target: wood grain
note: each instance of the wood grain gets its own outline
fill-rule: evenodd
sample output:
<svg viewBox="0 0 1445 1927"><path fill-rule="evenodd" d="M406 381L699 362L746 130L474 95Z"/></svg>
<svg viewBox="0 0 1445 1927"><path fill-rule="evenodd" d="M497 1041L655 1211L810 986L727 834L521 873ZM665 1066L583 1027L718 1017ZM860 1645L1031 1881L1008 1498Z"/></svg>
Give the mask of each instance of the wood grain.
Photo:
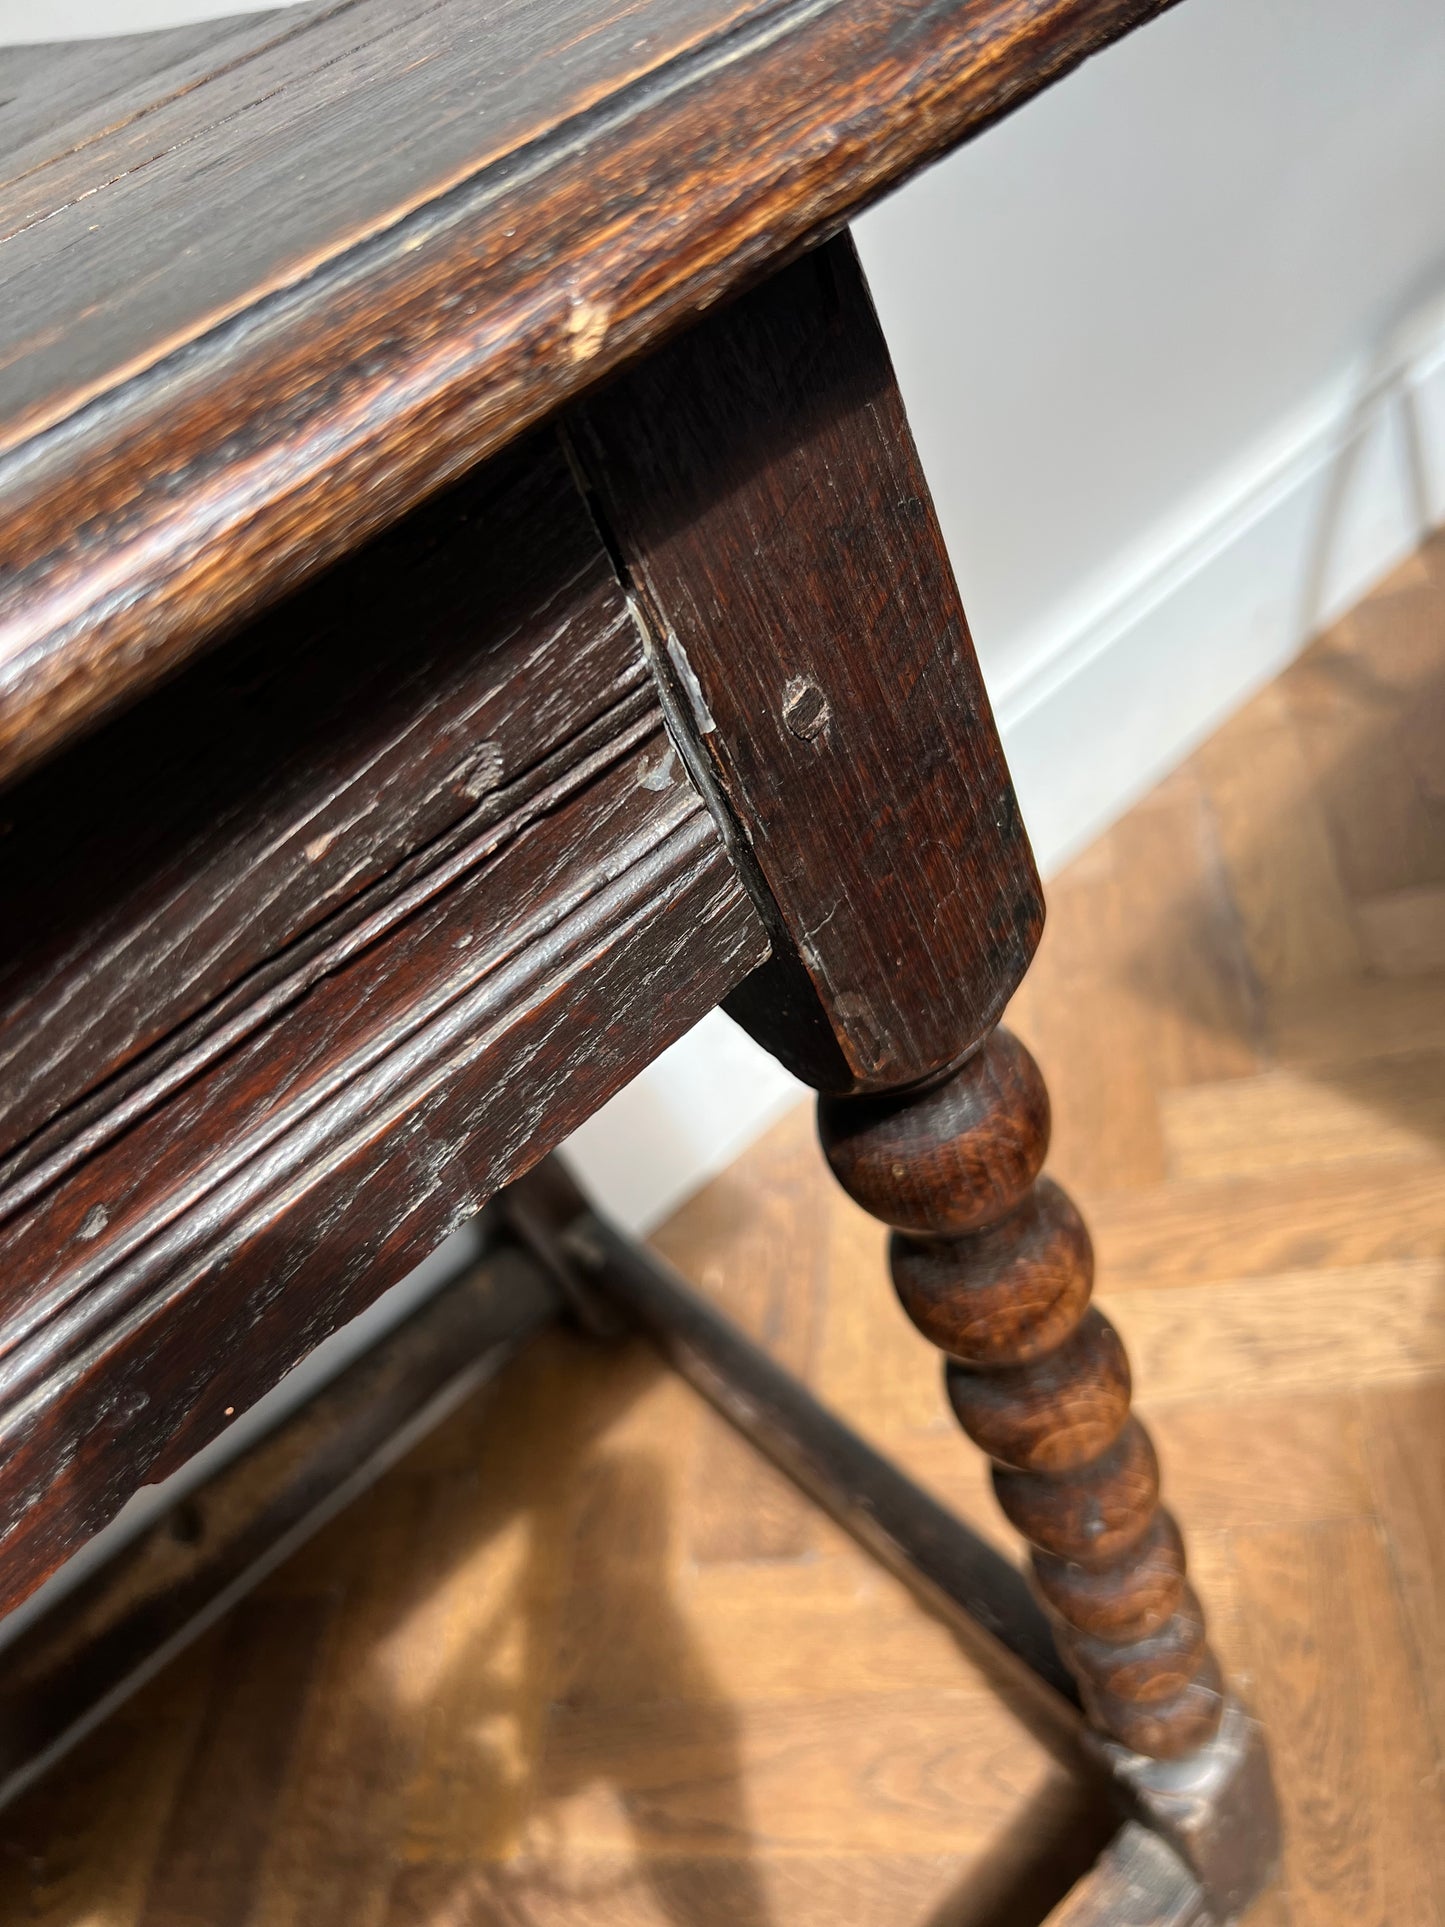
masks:
<svg viewBox="0 0 1445 1927"><path fill-rule="evenodd" d="M1275 997L1269 1002L1268 1021L1276 1060L1289 1065L1328 1064L1342 1059L1365 1059L1411 1053L1417 1048L1445 1050L1445 972L1431 972L1395 981L1353 980L1313 992Z"/></svg>
<svg viewBox="0 0 1445 1927"><path fill-rule="evenodd" d="M345 956L377 938L462 868L514 840L587 782L628 737L656 729L656 702L633 621L554 440L545 433L524 443L281 606L155 697L15 788L6 800L0 847L0 899L14 936L0 965L0 1155L0 1194L22 1173L96 1148L102 1133L144 1105L267 1021Z"/></svg>
<svg viewBox="0 0 1445 1927"><path fill-rule="evenodd" d="M669 742L637 623L554 434L541 430L334 569L139 706L15 787L0 844L0 900L18 933L0 975L0 1486L7 1503L2 1596L12 1602L143 1482L176 1465L572 1127L766 957L768 943L709 813Z"/></svg>
<svg viewBox="0 0 1445 1927"><path fill-rule="evenodd" d="M182 1656L166 1675L166 1691L124 1709L91 1739L75 1766L35 1788L5 1819L7 1900L15 1917L55 1927L91 1916L135 1927L155 1871L158 1850L183 1789L189 1760L204 1731L217 1660L225 1635L223 1629Z"/></svg>
<svg viewBox="0 0 1445 1927"><path fill-rule="evenodd" d="M1445 1257L1366 1267L1308 1268L1218 1284L1153 1293L1131 1290L1112 1299L1130 1336L1140 1378L1154 1400L1231 1395L1246 1397L1271 1388L1338 1389L1390 1381L1402 1384L1433 1377L1445 1369Z"/></svg>
<svg viewBox="0 0 1445 1927"><path fill-rule="evenodd" d="M350 548L604 374L827 232L906 173L1013 107L1106 42L1161 10L1154 0L845 0L790 0L741 25L726 5L660 64L645 35L629 69L594 67L598 88L582 112L564 42L531 46L544 82L530 145L489 157L484 128L473 152L434 171L424 156L386 208L309 244L296 266L232 298L233 315L162 312L91 381L92 399L52 391L0 472L0 529L10 575L0 593L0 777L42 756L66 734L153 683L211 635ZM341 168L372 179L356 157L384 154L368 91L401 86L386 63L366 82L369 30L397 10L371 0L337 15L356 44L299 91L291 116L307 137L286 159L293 179L307 172L308 142L329 140L325 97L352 78L354 143ZM138 235L164 228L166 169L141 171L114 196ZM219 159L242 168L275 162L238 114ZM99 223L126 292L138 277L129 237ZM233 229L221 222L202 238L207 260L239 247ZM197 130L208 124L205 84L183 95ZM440 58L433 103L466 63ZM60 318L80 301L61 284L45 291ZM245 229L266 200L241 193Z"/></svg>
<svg viewBox="0 0 1445 1927"><path fill-rule="evenodd" d="M818 1153L811 1132L800 1131L774 1146L784 1184L781 1198L742 1189L710 1188L697 1208L711 1214L720 1245L745 1245L737 1271L740 1288L730 1297L730 1316L789 1370L805 1378L813 1368L828 1266L828 1214L818 1198L811 1220L800 1220L796 1199L808 1195L807 1174ZM729 1429L707 1431L690 1481L691 1556L702 1564L801 1559L813 1549L815 1508L751 1446ZM694 1221L683 1232L683 1250L692 1254L708 1233ZM663 1256L670 1255L669 1231L664 1225L654 1240Z"/></svg>
<svg viewBox="0 0 1445 1927"><path fill-rule="evenodd" d="M1250 1174L1285 1165L1319 1167L1331 1162L1356 1163L1364 1146L1371 1158L1435 1160L1445 1129L1445 1052L1431 1052L1419 1041L1406 1060L1338 1066L1326 1084L1316 1074L1271 1070L1253 1078L1236 1078L1225 1084L1201 1083L1163 1097L1161 1112L1171 1174L1189 1181Z"/></svg>
<svg viewBox="0 0 1445 1927"><path fill-rule="evenodd" d="M920 1092L820 1100L818 1132L832 1171L856 1202L894 1227L889 1262L903 1307L945 1355L945 1388L958 1423L989 1457L999 1505L1032 1547L1040 1591L1056 1616L1055 1638L1096 1728L1134 1752L1168 1760L1210 1741L1221 1719L1223 1686L1196 1595L1187 1583L1179 1528L1159 1510L1159 1469L1150 1438L1130 1410L1130 1367L1113 1324L1090 1302L1094 1260L1083 1222L1058 1186L1036 1183L1049 1138L1049 1100L1037 1067L1018 1040L998 1030L945 1083Z"/></svg>
<svg viewBox="0 0 1445 1927"><path fill-rule="evenodd" d="M740 1716L701 1717L697 1702L656 1701L624 1708L558 1709L553 1718L541 1792L555 1806L562 1853L618 1851L632 1842L649 1853L743 1851L759 1835L773 1848L807 1852L828 1837L829 1816L845 1804L853 1810L853 1851L878 1852L904 1845L923 1851L977 1850L1020 1803L1045 1796L1055 1770L1029 1759L1015 1738L1004 1736L977 1695L952 1695L936 1687L925 1693L894 1691L855 1695L821 1692L805 1703L750 1702ZM748 1788L744 1805L737 1780L709 1770L725 1722Z"/></svg>
<svg viewBox="0 0 1445 1927"><path fill-rule="evenodd" d="M1235 1172L1216 1181L1163 1183L1125 1192L1101 1192L1089 1198L1090 1223L1106 1274L1122 1288L1184 1286L1302 1271L1321 1265L1348 1267L1434 1257L1445 1248L1445 1190L1441 1160L1372 1158L1365 1144L1356 1162L1331 1160L1323 1167L1287 1167L1265 1174Z"/></svg>
<svg viewBox="0 0 1445 1927"><path fill-rule="evenodd" d="M1297 1386L1250 1395L1195 1379L1202 1395L1190 1401L1150 1403L1150 1421L1172 1489L1196 1533L1225 1534L1235 1528L1290 1526L1369 1515L1374 1505L1366 1466L1364 1425L1354 1397L1336 1388L1318 1391ZM1259 1439L1267 1439L1266 1477L1260 1477Z"/></svg>
<svg viewBox="0 0 1445 1927"><path fill-rule="evenodd" d="M9 447L277 290L294 286L456 185L524 148L558 139L562 126L757 13L757 0L653 0L605 11L571 0L535 7L508 0L460 0L441 21L429 0L338 6L332 2L274 18L179 29L174 58L157 73L112 78L101 97L65 114L80 67L111 74L110 43L54 49L30 85L54 62L62 75L50 122L8 159L0 201L0 253L10 294L0 326L0 364L6 371L3 447Z"/></svg>
<svg viewBox="0 0 1445 1927"><path fill-rule="evenodd" d="M1429 549L1399 566L1375 594L1337 623L1281 691L1303 756L1314 777L1340 875L1358 910L1367 952L1371 950L1368 904L1428 900L1431 887L1445 883L1442 829L1445 805L1436 773L1445 702L1435 645L1438 586Z"/></svg>
<svg viewBox="0 0 1445 1927"><path fill-rule="evenodd" d="M1046 980L1025 979L1009 1018L1044 1060L1090 1052L1096 1076L1064 1086L1054 1105L1056 1169L1065 1182L1089 1201L1091 1227L1116 1186L1136 1194L1166 1175L1167 1149L1160 1115L1161 1093L1259 1070L1263 1028L1259 990L1240 948L1238 924L1214 824L1193 768L1174 774L1050 886L1047 943L1051 963ZM1087 1038L1077 1037L1070 1011L1084 999L1093 1014Z"/></svg>
<svg viewBox="0 0 1445 1927"><path fill-rule="evenodd" d="M6 96L0 108L0 178L11 191L32 170L69 155L155 111L156 106L206 81L217 69L286 37L297 19L270 15L200 21L190 26L106 37L102 46L86 39L6 47Z"/></svg>
<svg viewBox="0 0 1445 1927"><path fill-rule="evenodd" d="M1377 1508L1388 1533L1397 1580L1431 1714L1436 1746L1445 1755L1445 1671L1439 1660L1445 1648L1445 1399L1439 1377L1422 1385L1367 1391L1363 1400L1368 1453Z"/></svg>
<svg viewBox="0 0 1445 1927"><path fill-rule="evenodd" d="M375 1656L390 1641L396 1667L406 1669L418 1660L419 1635L435 1637L435 1617L425 1617L425 1606L446 1573L446 1542L438 1536L437 1489L410 1479L380 1488L364 1508L369 1554L353 1564L343 1610L334 1614L321 1649L262 1863L254 1872L252 1916L285 1927L340 1927L343 1922L371 1923L378 1918L396 1840L406 1825L409 1784L426 1728ZM138 1927L151 1927L142 1913Z"/></svg>
<svg viewBox="0 0 1445 1927"><path fill-rule="evenodd" d="M1417 1696L1416 1681L1388 1563L1373 1521L1359 1521L1240 1537L1236 1550L1258 1710L1298 1770L1280 1777L1285 1847L1284 1875L1296 1913L1315 1927L1391 1927L1402 1919L1432 1923L1440 1919L1442 1811L1437 1759Z"/></svg>
<svg viewBox="0 0 1445 1927"><path fill-rule="evenodd" d="M231 1615L217 1658L217 1678L203 1738L192 1755L159 1846L141 1920L155 1922L191 1918L224 1927L243 1927L252 1913L264 1848L272 1830L303 1715L306 1687L316 1666L329 1615L325 1600L247 1600ZM268 1664L263 1692L256 1689L258 1657L284 1651L285 1664Z"/></svg>
<svg viewBox="0 0 1445 1927"><path fill-rule="evenodd" d="M544 834L523 837L437 895L382 941L314 986L306 998L113 1140L0 1232L6 1278L0 1484L9 1496L5 1596L16 1599L141 1482L184 1460L333 1328L402 1274L508 1179L530 1165L759 960L766 942L696 794L675 779L658 789L660 733L547 819ZM590 1039L585 1057L575 1058L569 1025Z"/></svg>
<svg viewBox="0 0 1445 1927"><path fill-rule="evenodd" d="M674 681L674 726L736 820L739 855L754 862L776 910L775 962L729 1009L816 1089L880 1089L922 1079L955 1062L995 1020L1032 953L1043 918L1040 890L953 579L884 344L851 242L840 238L646 361L581 411L578 444L604 523L651 626L658 672Z"/></svg>
<svg viewBox="0 0 1445 1927"><path fill-rule="evenodd" d="M579 1855L556 1867L424 1863L399 1870L384 1927L433 1927L438 1919L472 1923L522 1917L533 1927L593 1927L603 1906L608 1927L768 1927L769 1922L794 1927L897 1927L899 1922L946 1920L951 1927L1034 1927L1064 1881L1094 1844L1101 1824L1086 1808L1073 1812L1060 1800L1055 1811L1038 1814L1034 1837L1041 1849L1039 1870L1022 1874L1003 1857L982 1866L965 1852L839 1856L831 1851L787 1854L758 1863L746 1855L673 1855L641 1860L629 1853Z"/></svg>
<svg viewBox="0 0 1445 1927"><path fill-rule="evenodd" d="M1360 973L1360 947L1336 849L1283 693L1274 687L1227 724L1196 756L1219 833L1252 972L1271 991L1295 991ZM1262 812L1281 828L1265 842L1257 833Z"/></svg>

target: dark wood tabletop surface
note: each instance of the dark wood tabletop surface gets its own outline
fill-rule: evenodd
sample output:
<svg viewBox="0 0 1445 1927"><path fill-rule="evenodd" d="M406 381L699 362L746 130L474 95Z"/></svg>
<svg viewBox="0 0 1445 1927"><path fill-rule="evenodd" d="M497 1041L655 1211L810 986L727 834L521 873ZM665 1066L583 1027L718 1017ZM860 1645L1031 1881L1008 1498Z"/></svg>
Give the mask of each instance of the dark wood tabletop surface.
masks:
<svg viewBox="0 0 1445 1927"><path fill-rule="evenodd" d="M317 5L134 38L0 53L0 779L154 682L208 638L335 558L617 365L838 225L898 179L1012 108L1166 2L1143 0L333 0Z"/></svg>

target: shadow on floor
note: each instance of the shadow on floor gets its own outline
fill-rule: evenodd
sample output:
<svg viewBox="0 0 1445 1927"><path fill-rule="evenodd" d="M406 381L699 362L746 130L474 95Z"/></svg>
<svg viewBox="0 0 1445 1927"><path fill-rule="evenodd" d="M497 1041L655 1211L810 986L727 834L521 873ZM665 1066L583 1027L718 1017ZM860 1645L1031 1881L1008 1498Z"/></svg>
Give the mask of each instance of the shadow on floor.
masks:
<svg viewBox="0 0 1445 1927"><path fill-rule="evenodd" d="M643 1346L601 1349L565 1333L547 1335L484 1397L463 1410L0 1818L0 1909L6 1918L81 1919L96 1927L564 1927L782 1927L819 1917L775 1857L759 1858L767 1818L752 1812L740 1719L675 1596L675 1467L626 1441L626 1415L655 1390L662 1367ZM1018 1927L1041 1918L1095 1855L1110 1825L1091 1788L1025 1813L917 1927Z"/></svg>

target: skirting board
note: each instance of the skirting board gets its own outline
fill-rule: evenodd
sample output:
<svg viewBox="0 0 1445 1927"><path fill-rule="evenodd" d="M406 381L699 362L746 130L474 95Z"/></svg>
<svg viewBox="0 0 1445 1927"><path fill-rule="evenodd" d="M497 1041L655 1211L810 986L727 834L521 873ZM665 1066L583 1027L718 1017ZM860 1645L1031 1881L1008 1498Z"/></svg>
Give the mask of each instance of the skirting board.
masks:
<svg viewBox="0 0 1445 1927"><path fill-rule="evenodd" d="M1243 459L1207 495L1158 529L1143 567L1108 587L1024 655L1028 670L991 694L1038 861L1046 879L1081 850L1297 655L1313 635L1355 603L1445 519L1445 310L1441 308L1428 331L1417 318L1410 353L1368 382L1336 387Z"/></svg>

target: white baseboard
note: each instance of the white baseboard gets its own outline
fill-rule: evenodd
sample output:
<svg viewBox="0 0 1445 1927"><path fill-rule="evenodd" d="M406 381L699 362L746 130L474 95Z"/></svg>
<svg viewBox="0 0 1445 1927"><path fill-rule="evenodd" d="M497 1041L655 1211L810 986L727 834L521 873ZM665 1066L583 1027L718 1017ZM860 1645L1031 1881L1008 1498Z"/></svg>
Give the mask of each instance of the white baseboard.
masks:
<svg viewBox="0 0 1445 1927"><path fill-rule="evenodd" d="M1315 632L1358 600L1445 518L1445 311L1425 341L1418 321L1407 354L1351 393L1337 388L1247 456L1204 497L1155 531L1146 549L1092 594L1050 621L1036 648L1022 652L1029 667L992 698L1039 866L1047 877L1102 831L1295 656Z"/></svg>

